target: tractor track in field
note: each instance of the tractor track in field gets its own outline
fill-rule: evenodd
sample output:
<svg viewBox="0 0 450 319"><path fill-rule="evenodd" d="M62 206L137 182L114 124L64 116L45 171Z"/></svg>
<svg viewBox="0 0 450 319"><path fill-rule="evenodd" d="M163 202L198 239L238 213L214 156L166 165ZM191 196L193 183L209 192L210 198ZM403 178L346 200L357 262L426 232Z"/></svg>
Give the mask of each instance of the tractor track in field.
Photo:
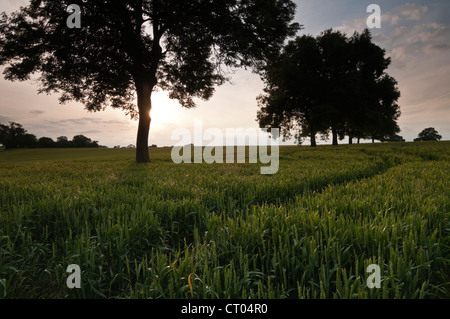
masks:
<svg viewBox="0 0 450 319"><path fill-rule="evenodd" d="M236 202L235 209L240 210L245 209L249 209L254 206L273 205L282 205L287 202L295 200L295 198L303 195L309 192L317 194L321 193L330 186L344 185L380 175L384 174L388 170L403 164L398 161L393 161L384 156L380 156L381 161L375 165L365 169L355 174L344 173L327 176L326 179L321 178L304 181L296 185L290 183L279 186L275 192L266 197L245 198L245 194L232 192L227 195L226 191L223 195L225 199ZM215 211L219 209L208 198L202 198L209 210Z"/></svg>

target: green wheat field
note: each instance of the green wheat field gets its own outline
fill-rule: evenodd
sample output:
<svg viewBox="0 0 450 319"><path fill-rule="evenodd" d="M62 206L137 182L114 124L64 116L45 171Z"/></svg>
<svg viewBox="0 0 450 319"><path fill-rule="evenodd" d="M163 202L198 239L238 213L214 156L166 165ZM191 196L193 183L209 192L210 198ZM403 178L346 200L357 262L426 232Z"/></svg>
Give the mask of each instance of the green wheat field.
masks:
<svg viewBox="0 0 450 319"><path fill-rule="evenodd" d="M0 298L179 298L183 299L248 298L450 298L450 142L416 143L396 143L309 147L288 146L280 148L280 169L275 175L260 175L260 167L265 164L173 164L170 148L150 149L152 164L134 164L134 149L53 149L0 151ZM81 289L69 289L66 284L69 264L79 264L82 276ZM381 288L368 289L366 268L375 263L381 268Z"/></svg>

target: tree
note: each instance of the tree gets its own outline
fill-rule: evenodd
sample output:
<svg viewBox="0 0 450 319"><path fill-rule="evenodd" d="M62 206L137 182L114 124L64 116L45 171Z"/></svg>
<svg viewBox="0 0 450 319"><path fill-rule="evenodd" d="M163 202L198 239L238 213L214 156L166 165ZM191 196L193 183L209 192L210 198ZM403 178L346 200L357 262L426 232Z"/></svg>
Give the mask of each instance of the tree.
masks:
<svg viewBox="0 0 450 319"><path fill-rule="evenodd" d="M352 37L348 38L343 33L327 30L319 37L325 54L324 59L326 74L326 83L325 87L327 92L324 96L328 98L327 104L329 109L329 120L333 137L333 145L337 145L338 134L342 139L346 133L349 137L349 143L352 143L353 137L362 138L369 138L381 140L400 132L397 121L401 113L397 102L400 96L395 79L387 74L386 71L392 60L385 56L385 50L373 43L370 31L366 29L361 33L355 32Z"/></svg>
<svg viewBox="0 0 450 319"><path fill-rule="evenodd" d="M442 136L438 134L438 133L435 128L431 127L424 129L423 131L419 133L418 138L414 139L414 141L440 141L442 138Z"/></svg>
<svg viewBox="0 0 450 319"><path fill-rule="evenodd" d="M384 140L382 140L382 142L386 141L387 142L405 142L405 140L402 136L395 134L393 135L388 137Z"/></svg>
<svg viewBox="0 0 450 319"><path fill-rule="evenodd" d="M400 96L400 93L396 87L397 83L393 78L387 75L386 74L375 82L374 92L371 103L368 103L369 109L368 125L366 125L366 137L372 138L372 141L377 140L383 141L400 132L400 129L397 123L398 118L401 114L399 105L396 102Z"/></svg>
<svg viewBox="0 0 450 319"><path fill-rule="evenodd" d="M190 108L195 107L194 98L209 99L214 91L214 87L228 81L227 68L250 67L258 71L282 45L286 37L294 35L299 26L291 22L295 12L295 2L288 0L191 0L105 0L91 1L73 0L67 1L31 0L29 5L7 17L4 13L0 19L0 65L9 64L5 71L5 78L11 80L28 80L33 73L39 73L40 92L61 92L60 103L74 100L83 103L88 111L99 111L109 106L122 109L133 118L139 118L136 147L136 162L149 162L148 144L152 92L158 88L168 91L170 98L178 100L183 107ZM68 3L79 5L81 9L81 28L70 29L66 24ZM137 97L137 108L132 101Z"/></svg>
<svg viewBox="0 0 450 319"><path fill-rule="evenodd" d="M97 141L93 141L89 138L83 135L77 135L73 137L72 142L73 147L78 148L89 148L93 147L97 148L99 146Z"/></svg>
<svg viewBox="0 0 450 319"><path fill-rule="evenodd" d="M6 149L11 149L25 147L24 142L28 140L30 136L26 136L27 132L21 124L14 122L10 122L8 126L0 124L0 143L4 145Z"/></svg>
<svg viewBox="0 0 450 319"><path fill-rule="evenodd" d="M343 139L347 133L350 143L354 137L383 139L399 132L397 122L400 112L397 102L400 95L396 81L385 72L391 60L385 57L385 51L372 43L371 33L367 30L360 34L356 33L349 39L341 32L330 29L323 32L315 38L305 35L289 42L275 59L264 70L265 94L258 97L259 108L257 119L261 127L275 127L280 126L284 137L291 137L291 132L297 130L297 140L307 135L310 136L312 146L316 145L316 134L327 135L331 132L333 145L338 145L338 139Z"/></svg>
<svg viewBox="0 0 450 319"><path fill-rule="evenodd" d="M99 145L97 141L93 141L89 138L83 135L78 135L74 136L73 140L70 142L66 136L62 136L58 137L56 143L50 137L42 137L37 139L35 135L27 133L21 124L14 122L10 122L8 126L0 123L0 144L5 146L6 149L19 148L32 148L36 147L47 148L58 147L62 148L75 147L83 148L92 147L92 148L105 147Z"/></svg>
<svg viewBox="0 0 450 319"><path fill-rule="evenodd" d="M316 147L316 133L327 128L323 119L325 109L319 98L322 84L321 71L321 60L320 49L315 38L305 35L289 42L278 57L266 68L263 78L266 84L265 94L258 97L259 110L257 116L260 127L280 127L285 139L292 136L291 132L296 131L296 140L300 142L304 136L310 136L311 146Z"/></svg>
<svg viewBox="0 0 450 319"><path fill-rule="evenodd" d="M56 147L64 148L71 147L71 143L66 136L58 136L56 142Z"/></svg>
<svg viewBox="0 0 450 319"><path fill-rule="evenodd" d="M40 137L38 141L38 146L41 148L51 148L55 147L55 143L52 138L46 137Z"/></svg>
<svg viewBox="0 0 450 319"><path fill-rule="evenodd" d="M351 50L345 34L339 31L335 31L328 29L321 33L317 38L318 44L320 48L322 62L321 73L321 102L327 110L325 120L330 128L332 136L332 145L338 145L338 137L343 138L345 133L346 116L348 113L348 107L353 106L349 100L352 96L352 82L350 79L352 69Z"/></svg>
<svg viewBox="0 0 450 319"><path fill-rule="evenodd" d="M0 145L1 145L5 146L6 138L6 137L8 133L8 126L5 125L0 123Z"/></svg>
<svg viewBox="0 0 450 319"><path fill-rule="evenodd" d="M360 34L355 32L353 36L349 39L351 65L353 69L350 73L349 81L352 87L352 93L350 97L350 103L345 116L346 126L346 132L349 137L350 142L353 137L364 138L381 139L399 132L397 124L397 120L400 115L399 107L396 103L400 96L400 93L397 88L397 82L385 72L392 60L385 56L386 51L373 43L370 31L366 30Z"/></svg>
<svg viewBox="0 0 450 319"><path fill-rule="evenodd" d="M10 122L8 126L0 123L0 144L5 146L5 149L24 148L33 148L37 146L37 139L35 135L27 133L21 124L14 122Z"/></svg>

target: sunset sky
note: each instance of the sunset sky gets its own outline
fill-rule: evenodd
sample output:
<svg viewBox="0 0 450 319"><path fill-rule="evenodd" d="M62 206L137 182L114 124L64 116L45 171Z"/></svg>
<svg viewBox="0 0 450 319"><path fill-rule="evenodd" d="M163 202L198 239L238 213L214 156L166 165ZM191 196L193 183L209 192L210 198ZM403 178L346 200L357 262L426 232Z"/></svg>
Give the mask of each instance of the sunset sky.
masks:
<svg viewBox="0 0 450 319"><path fill-rule="evenodd" d="M372 0L368 1L352 0L297 0L297 10L296 21L305 27L298 34L310 34L315 36L325 29L332 28L343 31L350 35L355 31L362 31L366 26L366 20L369 15L366 11L368 5L374 3L381 7L382 23L380 29L373 29L374 42L384 48L393 61L387 72L398 81L401 94L400 103L402 114L399 121L402 136L408 141L414 140L421 130L427 127L435 127L445 141L450 139L450 1L446 0L411 1L395 0ZM11 82L4 80L2 75L0 79L0 123L11 121L19 122L31 133L39 137L45 136L53 138L64 135L70 138L78 134L83 134L107 146L135 144L137 125L137 121L131 120L122 111L110 109L104 112L88 113L81 104L76 103L58 104L58 95L47 95L37 94L37 84L32 82ZM149 143L160 146L173 145L178 141L171 141L171 135L174 130L181 127L191 130L195 120L202 120L204 128L213 127L225 131L226 128L257 128L256 113L258 109L256 98L262 92L263 84L259 77L249 71L239 70L232 76L232 84L226 84L217 88L214 96L208 101L198 101L197 109L189 110L184 109L175 101L168 99L164 92L153 93L152 120ZM0 12L5 11L9 13L28 3L26 0L0 0Z"/></svg>

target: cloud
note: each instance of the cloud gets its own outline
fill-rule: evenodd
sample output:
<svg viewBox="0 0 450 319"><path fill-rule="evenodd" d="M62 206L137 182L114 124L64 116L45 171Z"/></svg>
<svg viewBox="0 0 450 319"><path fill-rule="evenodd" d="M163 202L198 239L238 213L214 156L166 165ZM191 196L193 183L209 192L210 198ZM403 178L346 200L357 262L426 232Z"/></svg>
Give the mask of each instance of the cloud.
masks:
<svg viewBox="0 0 450 319"><path fill-rule="evenodd" d="M30 114L37 115L43 114L46 112L39 110L32 110L31 109Z"/></svg>
<svg viewBox="0 0 450 319"><path fill-rule="evenodd" d="M0 123L5 124L9 122L10 121L12 120L10 118L6 116L0 115Z"/></svg>
<svg viewBox="0 0 450 319"><path fill-rule="evenodd" d="M426 14L428 13L429 9L427 6L420 6L416 4L408 3L395 8L388 12L382 10L381 17L381 22L382 30L384 30L388 27L391 27L404 24L407 22L415 22L423 19ZM360 18L354 20L350 22L347 22L335 28L348 34L352 34L355 30L357 31L361 31L367 27L367 18Z"/></svg>
<svg viewBox="0 0 450 319"><path fill-rule="evenodd" d="M389 54L392 58L394 67L404 68L409 67L415 68L420 59L427 59L434 55L444 53L449 49L450 37L450 26L448 25L433 23L425 23L423 24L418 24L412 27L400 26L394 29L389 36L385 35L377 38L383 46L387 48Z"/></svg>
<svg viewBox="0 0 450 319"><path fill-rule="evenodd" d="M398 81L401 94L399 102L402 112L399 122L402 132L409 141L416 137L421 128L435 126L446 139L450 133L448 125L450 121L450 93L448 89L448 83L450 83L450 38L450 24L446 22L439 23L430 19L438 13L430 11L428 7L410 3L396 7L389 11L382 11L382 28L372 30L373 38L375 43L386 49L386 54L393 60L388 72ZM346 22L336 29L352 34L354 30L361 31L366 27L364 18Z"/></svg>
<svg viewBox="0 0 450 319"><path fill-rule="evenodd" d="M103 132L99 130L88 130L86 131L82 131L81 134L98 134Z"/></svg>
<svg viewBox="0 0 450 319"><path fill-rule="evenodd" d="M418 4L408 3L402 6L401 5L401 10L400 14L406 18L407 20L420 21L424 14L428 12L428 7L426 6L419 6Z"/></svg>
<svg viewBox="0 0 450 319"><path fill-rule="evenodd" d="M54 125L68 124L83 125L89 124L93 125L93 124L97 125L108 124L125 124L129 123L125 120L121 121L117 120L107 120L96 118L86 117L82 117L80 118L65 119L55 120L46 120L47 123Z"/></svg>
<svg viewBox="0 0 450 319"><path fill-rule="evenodd" d="M359 32L367 28L367 19L363 18L359 19L357 19L349 23L346 23L336 27L334 29L342 32L348 35L352 35L355 31Z"/></svg>
<svg viewBox="0 0 450 319"><path fill-rule="evenodd" d="M427 54L431 54L438 53L449 50L450 48L450 46L447 44L441 43L443 44L430 44L424 47L424 52Z"/></svg>
<svg viewBox="0 0 450 319"><path fill-rule="evenodd" d="M386 23L388 23L391 25L397 25L399 22L401 17L397 14L389 13L384 13L381 15L381 19L382 25Z"/></svg>
<svg viewBox="0 0 450 319"><path fill-rule="evenodd" d="M5 12L8 14L14 11L18 10L19 7L23 6L27 6L29 3L29 1L25 0L6 0L8 1L3 0L1 1L0 2L0 12L6 11Z"/></svg>

